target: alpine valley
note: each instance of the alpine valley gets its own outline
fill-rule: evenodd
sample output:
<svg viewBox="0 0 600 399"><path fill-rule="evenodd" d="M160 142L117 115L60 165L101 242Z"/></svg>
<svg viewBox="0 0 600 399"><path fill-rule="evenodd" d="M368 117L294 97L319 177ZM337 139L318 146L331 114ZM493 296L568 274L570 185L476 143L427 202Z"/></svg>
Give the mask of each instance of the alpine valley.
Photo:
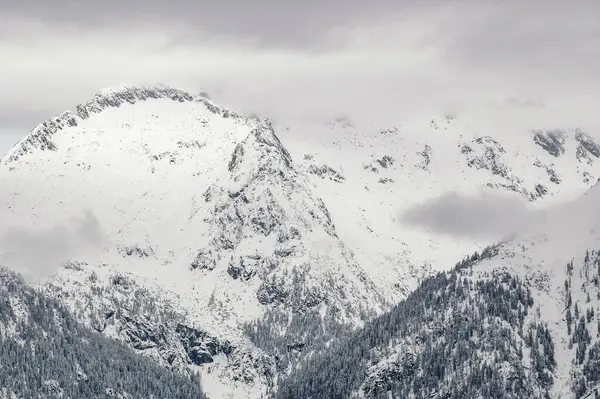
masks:
<svg viewBox="0 0 600 399"><path fill-rule="evenodd" d="M593 137L599 134L576 126L523 126L513 123L514 114L536 112L538 105L506 103L485 106L497 113L491 124L481 108L382 126L340 118L324 123L291 124L243 115L214 103L206 94L193 94L165 86L129 86L99 91L92 100L37 126L0 160L0 220L6 233L0 242L0 263L23 274L29 286L10 271L0 273L0 353L14 353L26 343L38 349L48 336L79 354L91 342L97 350L134 367L144 383L116 375L101 393L119 397L149 397L153 386L147 379L166 381L153 397L202 397L198 382L208 398L336 398L359 397L428 398L568 398L599 397L600 379L600 220L595 209L600 196L600 146ZM483 190L522 200L545 216L499 243L447 235L403 222L403 214L411 208L449 193L476 195ZM67 376L43 372L33 383L5 382L4 398L31 398L31 385L39 384L38 397L103 397L85 384L96 384L106 362L73 355ZM6 370L2 361L0 375L18 375Z"/></svg>

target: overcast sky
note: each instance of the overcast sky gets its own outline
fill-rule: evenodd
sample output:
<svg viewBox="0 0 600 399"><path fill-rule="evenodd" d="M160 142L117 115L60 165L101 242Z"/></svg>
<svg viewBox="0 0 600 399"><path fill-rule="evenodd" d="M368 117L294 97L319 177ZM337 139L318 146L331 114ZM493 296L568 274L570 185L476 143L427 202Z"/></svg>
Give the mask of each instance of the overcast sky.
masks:
<svg viewBox="0 0 600 399"><path fill-rule="evenodd" d="M90 98L99 88L125 83L163 83L189 90L205 90L218 102L244 112L254 112L278 118L338 116L363 114L373 118L409 115L419 109L433 109L455 101L472 101L486 97L596 104L600 86L600 1L443 1L382 0L360 1L326 0L255 0L251 1L125 0L6 0L0 6L0 152L41 121Z"/></svg>

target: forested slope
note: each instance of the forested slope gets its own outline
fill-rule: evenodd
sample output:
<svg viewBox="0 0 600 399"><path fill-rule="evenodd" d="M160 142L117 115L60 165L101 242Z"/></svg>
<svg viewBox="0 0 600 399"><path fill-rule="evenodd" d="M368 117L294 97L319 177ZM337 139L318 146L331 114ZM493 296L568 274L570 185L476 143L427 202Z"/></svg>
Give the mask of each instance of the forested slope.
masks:
<svg viewBox="0 0 600 399"><path fill-rule="evenodd" d="M135 354L130 348L84 327L76 321L66 309L55 300L25 285L19 276L0 267L0 397L13 398L146 398L205 398L200 386L199 378L195 375L186 376L166 370L151 360Z"/></svg>
<svg viewBox="0 0 600 399"><path fill-rule="evenodd" d="M387 398L390 393L395 398L444 398L449 399L484 398L546 398L553 381L553 371L556 366L553 340L546 324L536 317L534 309L535 303L530 288L520 278L501 272L482 278L473 279L471 266L483 256L476 255L471 259L460 263L453 271L439 274L424 281L416 291L386 314L378 318L327 351L315 355L281 385L276 398L337 398L360 397ZM493 256L495 248L488 248L483 257Z"/></svg>

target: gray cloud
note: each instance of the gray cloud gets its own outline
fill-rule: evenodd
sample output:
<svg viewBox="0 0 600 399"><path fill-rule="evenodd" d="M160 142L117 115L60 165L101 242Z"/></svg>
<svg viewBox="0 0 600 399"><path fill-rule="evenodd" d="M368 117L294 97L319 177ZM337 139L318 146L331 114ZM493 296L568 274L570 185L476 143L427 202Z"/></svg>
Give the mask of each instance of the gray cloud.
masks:
<svg viewBox="0 0 600 399"><path fill-rule="evenodd" d="M344 114L395 123L418 114L440 112L455 102L471 103L487 98L513 97L523 101L561 102L569 107L563 114L575 124L585 117L598 119L592 107L600 90L599 57L600 3L591 0L570 2L551 0L542 2L476 1L429 2L377 0L373 2L341 1L211 1L193 2L182 0L160 1L42 1L24 0L3 5L0 15L0 76L12 77L0 80L0 131L18 127L25 132L41 121L90 98L99 88L124 82L135 84L162 82L192 91L206 90L214 100L243 112L254 112L280 119L332 118Z"/></svg>
<svg viewBox="0 0 600 399"><path fill-rule="evenodd" d="M413 1L374 0L370 3L339 0L318 1L314 0L303 1L289 0L256 0L248 3L235 0L210 0L206 1L166 0L108 0L100 2L92 0L42 2L35 0L24 0L3 5L6 14L29 19L33 18L47 25L51 25L67 32L75 30L84 31L107 28L125 30L147 27L166 30L179 29L186 34L178 36L172 43L212 39L223 39L253 43L260 46L274 46L311 48L322 46L324 37L331 29L341 26L373 23L390 12L402 10Z"/></svg>
<svg viewBox="0 0 600 399"><path fill-rule="evenodd" d="M72 219L69 224L59 224L47 229L38 230L16 226L7 226L0 235L0 264L23 274L26 279L31 280L43 279L49 276L60 268L63 262L83 251L100 247L106 239L98 221L92 212L87 210L80 217Z"/></svg>
<svg viewBox="0 0 600 399"><path fill-rule="evenodd" d="M514 196L486 191L478 195L466 195L455 192L450 192L411 207L401 215L401 222L410 226L421 227L434 232L455 236L462 236L495 240L500 239L517 232L540 215L527 206L524 201Z"/></svg>
<svg viewBox="0 0 600 399"><path fill-rule="evenodd" d="M475 6L464 17L448 18L443 19L433 37L443 51L458 64L471 70L495 70L499 78L508 75L516 79L513 84L521 84L522 80L516 78L530 77L535 79L527 83L537 89L561 77L568 77L571 81L579 75L582 79L580 83L590 78L593 71L600 64L600 23L597 16L600 11L600 2L580 1L568 5L564 2L550 1L548 2L522 2L518 7L511 2L498 2L492 6ZM592 83L597 87L598 79L592 79ZM550 85L549 90L556 90L556 85ZM489 83L493 82L489 76L485 76ZM462 11L458 7L452 11Z"/></svg>
<svg viewBox="0 0 600 399"><path fill-rule="evenodd" d="M555 204L544 209L533 210L519 200L508 196L488 193L480 196L468 196L449 193L415 206L402 215L402 222L408 225L427 229L444 234L482 239L490 243L507 239L515 239L522 244L522 251L529 246L528 255L533 262L543 259L560 268L574 256L580 255L590 248L597 248L599 240L600 212L597 204L600 198L600 184L597 183L583 195L571 201Z"/></svg>
<svg viewBox="0 0 600 399"><path fill-rule="evenodd" d="M0 130L8 133L13 132L18 129L22 129L24 125L29 125L33 119L39 122L42 122L50 116L55 116L65 110L57 107L52 107L49 109L46 107L39 107L38 105L29 103L30 104L17 102L10 108L0 108ZM49 116L49 111L53 111L55 112Z"/></svg>

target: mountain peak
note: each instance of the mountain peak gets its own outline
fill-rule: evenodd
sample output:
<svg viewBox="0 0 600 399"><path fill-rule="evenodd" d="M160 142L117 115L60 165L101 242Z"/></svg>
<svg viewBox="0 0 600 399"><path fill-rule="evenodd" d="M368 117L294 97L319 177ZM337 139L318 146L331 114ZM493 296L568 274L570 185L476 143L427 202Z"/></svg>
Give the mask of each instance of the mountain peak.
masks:
<svg viewBox="0 0 600 399"><path fill-rule="evenodd" d="M2 160L5 165L13 162L35 149L45 151L57 151L57 146L52 137L58 132L70 127L76 127L82 121L90 119L94 114L99 114L108 109L144 102L151 100L168 99L181 103L202 103L210 113L226 118L245 119L244 117L223 107L218 105L209 99L205 92L194 95L188 92L162 84L147 86L121 85L105 88L98 91L91 100L80 104L75 107L76 112L66 111L59 116L51 118L36 127L22 140L10 150Z"/></svg>
<svg viewBox="0 0 600 399"><path fill-rule="evenodd" d="M274 131L271 121L267 119L260 122L243 141L238 144L232 156L228 166L229 171L235 174L234 181L240 180L239 175L254 174L264 171L272 172L277 168L280 175L284 169L290 169L292 166L292 158L288 150L284 147ZM242 163L245 165L241 168Z"/></svg>
<svg viewBox="0 0 600 399"><path fill-rule="evenodd" d="M104 87L97 91L95 94L96 95L108 96L114 93L124 91L134 87L138 87L140 86L127 83L123 82L116 85Z"/></svg>
<svg viewBox="0 0 600 399"><path fill-rule="evenodd" d="M0 218L6 226L19 226L13 246L0 251L24 253L23 260L58 267L50 282L54 293L94 329L122 341L168 367L194 367L217 397L258 397L306 358L328 347L342 331L361 326L415 289L417 281L465 254L480 248L492 223L487 206L476 199L482 187L523 196L540 209L579 194L600 176L600 145L583 132L551 130L532 131L529 127L508 136L502 120L480 128L480 119L467 115L390 124L388 129L362 121L359 115L329 123L291 125L290 130L266 119L241 116L213 103L206 95L186 92L166 85L144 86L121 85L100 90L88 101L41 124L10 152L0 168ZM504 287L502 279L481 287L464 284L470 266L453 279L435 278L391 322L398 321L397 341L389 346L382 323L372 330L384 334L377 348L391 348L402 356L374 353L374 369L358 358L359 375L367 377L365 393L396 370L385 366L387 358L404 368L403 355L419 354L423 337L438 333L428 328L438 324L455 340L455 331L481 331L478 325L463 325L468 309L483 309L483 321L494 327L503 327L506 308L521 316L533 306L500 296L502 307L492 294ZM587 195L590 207L581 215L564 211L552 226L532 229L569 237L546 242L536 237L534 250L525 239L493 249L469 258L470 263L489 258L490 269L510 262L534 283L538 275L524 274L537 258L550 265L550 253L560 248L566 257L595 247L596 242L575 243L575 221L586 220L586 231L599 224L592 223L595 195ZM446 223L407 223L404 215L453 213ZM92 211L97 221L85 229L69 225L81 208ZM82 231L103 233L100 245L82 248L78 236ZM448 192L476 198L458 210L446 198ZM469 222L486 228L465 237L460 230L445 227ZM468 364L479 364L486 349L482 346ZM450 305L465 299L465 312L454 312ZM493 333L507 331L525 341L516 329L485 329ZM497 355L516 355L518 344ZM486 342L501 342L502 337L491 334ZM559 290L566 276L556 273ZM445 357L444 345L434 346ZM589 282L580 278L573 287Z"/></svg>
<svg viewBox="0 0 600 399"><path fill-rule="evenodd" d="M134 104L141 101L146 101L150 99L160 99L165 98L180 102L200 102L205 104L210 111L217 114L238 115L234 114L210 101L205 94L193 95L188 92L162 84L158 84L151 86L144 86L122 85L106 88L98 91L92 100L86 103L76 106L77 114L81 119L85 119L89 118L91 113L98 113L109 107L118 107L126 103Z"/></svg>

